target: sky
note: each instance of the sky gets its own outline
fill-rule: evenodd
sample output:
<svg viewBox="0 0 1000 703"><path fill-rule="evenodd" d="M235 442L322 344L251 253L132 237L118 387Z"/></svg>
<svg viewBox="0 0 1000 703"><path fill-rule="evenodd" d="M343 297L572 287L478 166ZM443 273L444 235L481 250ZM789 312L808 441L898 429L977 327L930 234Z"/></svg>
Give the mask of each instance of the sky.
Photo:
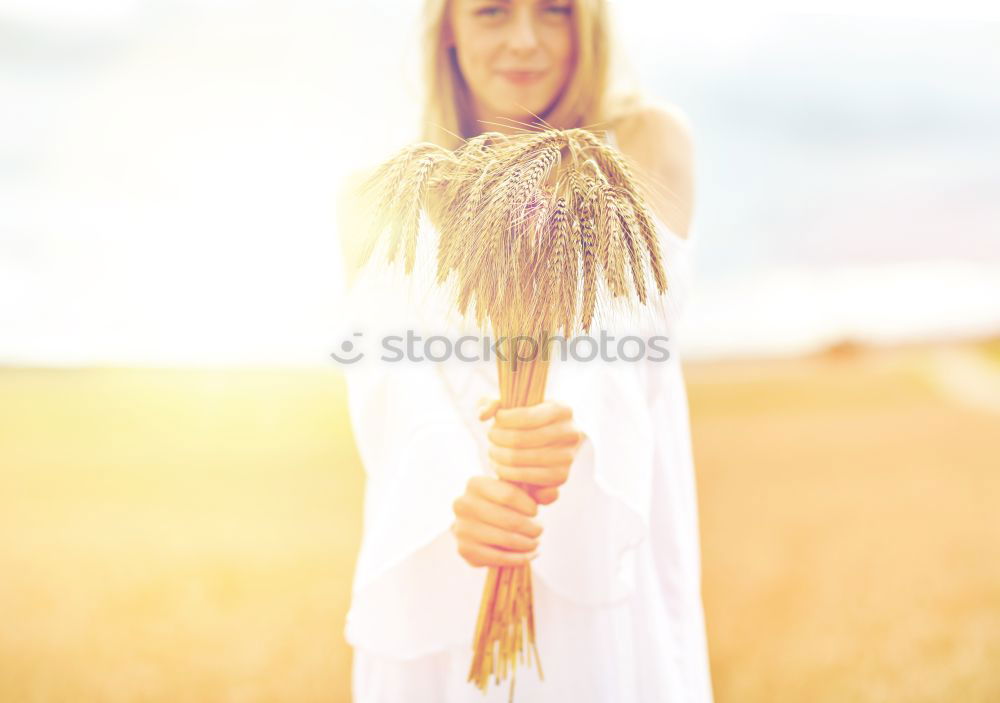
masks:
<svg viewBox="0 0 1000 703"><path fill-rule="evenodd" d="M328 365L343 319L334 201L341 179L354 167L386 156L410 139L419 99L414 2L126 1L75 3L18 0L0 3L0 191L0 363L44 365ZM685 348L689 357L795 354L846 338L880 342L1000 333L1000 87L1000 17L994 3L798 2L680 4L613 2L632 70L650 93L683 109L692 120L696 149L696 294L685 316Z"/></svg>

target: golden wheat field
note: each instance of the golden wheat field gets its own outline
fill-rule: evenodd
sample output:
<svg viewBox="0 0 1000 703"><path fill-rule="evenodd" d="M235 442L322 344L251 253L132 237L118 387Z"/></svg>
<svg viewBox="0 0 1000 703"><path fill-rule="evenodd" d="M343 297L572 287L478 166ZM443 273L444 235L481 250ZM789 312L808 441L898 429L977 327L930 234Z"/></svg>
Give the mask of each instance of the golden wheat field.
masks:
<svg viewBox="0 0 1000 703"><path fill-rule="evenodd" d="M257 702L348 702L350 653L341 636L360 531L363 474L350 438L341 379L335 370L8 369L0 377L0 702ZM838 353L797 360L686 364L699 484L706 613L716 700L722 703L940 702L985 703L1000 700L1000 403L996 347L957 345Z"/></svg>

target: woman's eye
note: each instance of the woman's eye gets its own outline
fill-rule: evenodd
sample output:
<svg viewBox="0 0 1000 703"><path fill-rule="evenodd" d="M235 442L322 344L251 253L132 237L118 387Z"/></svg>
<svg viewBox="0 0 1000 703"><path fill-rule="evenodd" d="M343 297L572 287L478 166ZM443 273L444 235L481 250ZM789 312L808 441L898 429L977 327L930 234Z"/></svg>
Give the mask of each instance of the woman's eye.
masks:
<svg viewBox="0 0 1000 703"><path fill-rule="evenodd" d="M505 12L506 8L499 6L490 6L477 9L475 13L478 16L491 18L499 16Z"/></svg>
<svg viewBox="0 0 1000 703"><path fill-rule="evenodd" d="M554 14L568 15L571 13L572 7L568 5L563 6L549 6L545 8L547 12Z"/></svg>

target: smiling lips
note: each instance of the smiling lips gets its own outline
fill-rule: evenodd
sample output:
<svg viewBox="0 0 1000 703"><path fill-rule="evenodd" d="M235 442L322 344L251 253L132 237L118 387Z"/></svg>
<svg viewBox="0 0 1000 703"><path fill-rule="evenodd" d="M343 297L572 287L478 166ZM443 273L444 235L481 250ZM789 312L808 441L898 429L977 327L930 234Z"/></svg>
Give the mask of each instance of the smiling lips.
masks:
<svg viewBox="0 0 1000 703"><path fill-rule="evenodd" d="M517 84L529 84L538 80L544 75L545 71L500 71L499 74L510 82Z"/></svg>

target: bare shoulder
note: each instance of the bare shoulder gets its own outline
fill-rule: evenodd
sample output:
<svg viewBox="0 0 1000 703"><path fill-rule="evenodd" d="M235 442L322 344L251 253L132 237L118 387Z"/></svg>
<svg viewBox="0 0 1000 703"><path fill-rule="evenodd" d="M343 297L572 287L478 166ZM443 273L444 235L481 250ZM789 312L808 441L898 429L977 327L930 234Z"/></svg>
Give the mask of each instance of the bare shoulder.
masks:
<svg viewBox="0 0 1000 703"><path fill-rule="evenodd" d="M654 137L671 141L689 141L692 129L690 117L679 107L662 101L648 101L634 107L616 119L614 128L623 134L636 134L637 136Z"/></svg>
<svg viewBox="0 0 1000 703"><path fill-rule="evenodd" d="M670 229L685 238L688 234L693 213L694 152L691 119L679 108L669 104L657 102L642 105L619 118L613 125L621 151L634 163L641 184L645 187L648 204Z"/></svg>
<svg viewBox="0 0 1000 703"><path fill-rule="evenodd" d="M338 209L356 202L361 187L366 179L374 172L374 168L355 168L344 175L337 193L336 198Z"/></svg>
<svg viewBox="0 0 1000 703"><path fill-rule="evenodd" d="M344 267L348 280L352 280L357 270L365 239L365 223L359 207L360 202L361 188L367 178L373 173L373 169L356 169L345 175L335 196L335 212L338 235Z"/></svg>

